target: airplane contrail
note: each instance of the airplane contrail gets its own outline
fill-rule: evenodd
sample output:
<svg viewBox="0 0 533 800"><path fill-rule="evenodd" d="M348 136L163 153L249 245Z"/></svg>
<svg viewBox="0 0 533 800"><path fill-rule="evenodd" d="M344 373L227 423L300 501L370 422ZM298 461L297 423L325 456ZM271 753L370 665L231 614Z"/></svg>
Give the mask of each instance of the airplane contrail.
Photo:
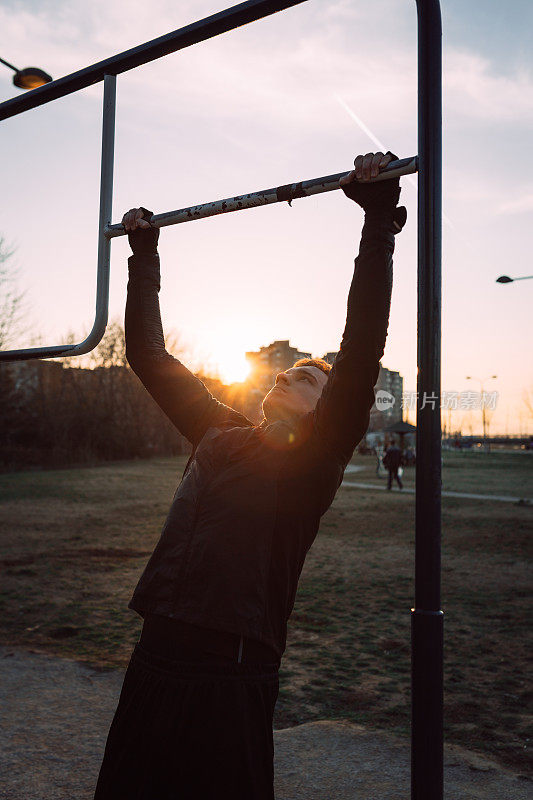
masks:
<svg viewBox="0 0 533 800"><path fill-rule="evenodd" d="M348 114L357 124L361 129L384 154L388 149L357 115L339 95L335 95L335 98ZM402 176L414 187L417 188L418 184L417 179L411 175ZM442 217L444 222L451 228L454 229L454 226L450 219L443 213Z"/></svg>

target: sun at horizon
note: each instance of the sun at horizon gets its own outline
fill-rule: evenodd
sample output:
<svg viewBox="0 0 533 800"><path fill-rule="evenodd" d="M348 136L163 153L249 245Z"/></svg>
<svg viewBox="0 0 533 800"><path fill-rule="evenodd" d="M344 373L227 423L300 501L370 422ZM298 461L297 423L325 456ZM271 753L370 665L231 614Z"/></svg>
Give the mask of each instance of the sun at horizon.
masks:
<svg viewBox="0 0 533 800"><path fill-rule="evenodd" d="M249 375L251 368L245 357L246 348L240 331L230 331L226 330L217 337L217 342L210 342L210 360L215 370L219 375L221 380L226 384L238 382L244 382Z"/></svg>
<svg viewBox="0 0 533 800"><path fill-rule="evenodd" d="M239 355L226 354L222 359L217 360L217 366L220 372L221 379L225 384L229 384L237 382L244 382L249 375L250 371L250 367L243 354Z"/></svg>

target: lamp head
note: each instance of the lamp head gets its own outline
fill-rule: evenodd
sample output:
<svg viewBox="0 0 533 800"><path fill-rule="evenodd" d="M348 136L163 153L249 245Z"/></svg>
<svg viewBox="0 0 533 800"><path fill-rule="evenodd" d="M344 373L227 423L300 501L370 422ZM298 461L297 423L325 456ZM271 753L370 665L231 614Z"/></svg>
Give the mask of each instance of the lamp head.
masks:
<svg viewBox="0 0 533 800"><path fill-rule="evenodd" d="M21 89L28 90L34 89L44 85L53 80L52 77L42 70L35 67L29 67L16 72L13 78L13 82L15 86Z"/></svg>

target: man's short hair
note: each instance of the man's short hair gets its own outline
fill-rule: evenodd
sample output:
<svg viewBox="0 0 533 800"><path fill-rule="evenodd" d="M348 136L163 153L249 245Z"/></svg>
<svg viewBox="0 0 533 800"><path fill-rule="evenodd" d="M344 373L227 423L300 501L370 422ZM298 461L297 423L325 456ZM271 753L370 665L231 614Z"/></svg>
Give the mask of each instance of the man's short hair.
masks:
<svg viewBox="0 0 533 800"><path fill-rule="evenodd" d="M332 368L332 365L327 362L323 359L319 358L304 358L299 360L293 365L294 367L307 366L313 366L319 369L328 375Z"/></svg>

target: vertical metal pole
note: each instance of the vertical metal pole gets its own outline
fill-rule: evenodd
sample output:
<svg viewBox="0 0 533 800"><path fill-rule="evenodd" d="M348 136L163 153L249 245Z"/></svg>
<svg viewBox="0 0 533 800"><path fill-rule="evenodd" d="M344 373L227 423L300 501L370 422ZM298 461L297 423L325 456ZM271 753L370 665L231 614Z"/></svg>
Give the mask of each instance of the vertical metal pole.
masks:
<svg viewBox="0 0 533 800"><path fill-rule="evenodd" d="M440 414L441 332L441 228L442 118L441 16L439 0L417 0L418 26L418 205L418 393L416 447L415 608L411 609L412 679L411 800L443 800L443 613L440 606L441 530L441 437Z"/></svg>
<svg viewBox="0 0 533 800"><path fill-rule="evenodd" d="M94 346L100 341L105 332L108 316L110 261L110 241L105 234L106 228L111 223L112 210L114 155L116 88L116 76L106 74L104 78L101 169L98 248L97 286L96 291L96 315L94 325L89 338L96 340Z"/></svg>
<svg viewBox="0 0 533 800"><path fill-rule="evenodd" d="M28 348L0 352L0 360L21 360L35 358L51 358L86 354L96 347L105 333L108 317L109 282L110 266L110 240L105 234L111 220L112 208L114 152L116 88L116 75L105 74L104 79L102 137L99 222L96 299L95 319L91 331L83 342L73 345L63 345L47 347Z"/></svg>

